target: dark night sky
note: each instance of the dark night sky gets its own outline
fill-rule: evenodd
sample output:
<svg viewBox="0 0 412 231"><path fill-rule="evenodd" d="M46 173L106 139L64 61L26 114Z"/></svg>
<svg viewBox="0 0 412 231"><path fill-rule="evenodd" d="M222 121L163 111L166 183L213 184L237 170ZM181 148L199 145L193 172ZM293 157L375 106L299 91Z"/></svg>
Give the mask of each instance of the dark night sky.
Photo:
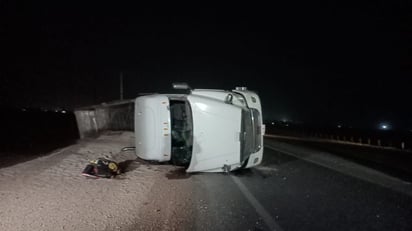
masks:
<svg viewBox="0 0 412 231"><path fill-rule="evenodd" d="M271 5L183 6L172 5L151 7L139 5L117 5L101 3L77 4L71 1L64 4L58 1L45 1L23 5L3 0L0 4L2 65L0 80L0 104L24 106L74 107L118 99L118 75L123 72L125 84L125 98L133 98L143 92L168 92L173 81L185 81L195 88L216 88L231 89L236 86L245 86L258 92L262 99L265 119L279 119L286 118L307 123L342 123L355 126L371 126L381 121L389 121L399 128L412 129L412 110L410 105L411 61L408 54L409 42L411 37L410 20L393 5L382 1L358 2L354 5L333 3L319 4L288 1Z"/></svg>

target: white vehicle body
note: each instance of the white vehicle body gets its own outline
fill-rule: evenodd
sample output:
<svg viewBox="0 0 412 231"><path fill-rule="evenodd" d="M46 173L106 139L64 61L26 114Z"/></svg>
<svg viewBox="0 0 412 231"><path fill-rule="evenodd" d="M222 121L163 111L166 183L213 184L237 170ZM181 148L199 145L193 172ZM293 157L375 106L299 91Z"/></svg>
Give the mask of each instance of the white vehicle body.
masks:
<svg viewBox="0 0 412 231"><path fill-rule="evenodd" d="M244 88L236 88L236 90L229 91L219 90L194 90L189 94L155 94L138 97L135 102L135 135L136 155L141 159L163 162L169 161L177 165L183 165L187 167L186 172L217 172L230 171L240 168L249 168L260 164L263 156L263 144L264 126L262 122L262 113L260 100L257 94Z"/></svg>

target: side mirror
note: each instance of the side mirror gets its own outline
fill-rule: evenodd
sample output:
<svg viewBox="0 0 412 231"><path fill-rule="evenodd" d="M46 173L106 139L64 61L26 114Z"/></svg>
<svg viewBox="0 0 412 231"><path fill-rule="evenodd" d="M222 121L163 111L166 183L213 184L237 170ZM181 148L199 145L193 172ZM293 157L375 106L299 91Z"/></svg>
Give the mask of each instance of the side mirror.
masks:
<svg viewBox="0 0 412 231"><path fill-rule="evenodd" d="M186 90L191 90L190 86L186 83L174 83L172 84L173 88L173 89Z"/></svg>

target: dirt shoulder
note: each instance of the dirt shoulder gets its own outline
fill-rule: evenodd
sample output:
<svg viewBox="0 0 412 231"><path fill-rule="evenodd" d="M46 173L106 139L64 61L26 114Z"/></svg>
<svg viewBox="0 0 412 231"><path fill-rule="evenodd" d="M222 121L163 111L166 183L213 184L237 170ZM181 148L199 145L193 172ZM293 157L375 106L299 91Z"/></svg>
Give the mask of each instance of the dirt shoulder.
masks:
<svg viewBox="0 0 412 231"><path fill-rule="evenodd" d="M184 187L189 188L188 183L175 184L166 177L168 173L175 171L176 167L168 165L153 165L137 160L133 151L121 152L121 148L133 145L133 132L120 132L105 134L96 139L83 141L55 152L49 155L9 167L0 169L0 215L1 219L0 230L132 230L140 227L140 230L149 230L154 227L167 230L170 222L184 223L184 221L172 218L177 211L175 207L179 205L184 198ZM125 172L113 179L89 179L80 174L88 162L99 157L109 157L125 166Z"/></svg>

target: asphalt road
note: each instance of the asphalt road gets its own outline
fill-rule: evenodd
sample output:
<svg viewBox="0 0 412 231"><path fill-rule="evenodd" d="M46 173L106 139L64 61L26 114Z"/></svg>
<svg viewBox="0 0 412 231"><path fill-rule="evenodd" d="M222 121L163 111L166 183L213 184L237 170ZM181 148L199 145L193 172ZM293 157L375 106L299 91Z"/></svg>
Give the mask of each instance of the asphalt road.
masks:
<svg viewBox="0 0 412 231"><path fill-rule="evenodd" d="M183 183L190 186L190 192L185 197L191 202L174 209L190 211L185 217L184 226L169 228L179 230L346 230L412 230L412 185L408 182L329 153L317 151L303 146L265 139L264 160L262 165L253 169L227 174L200 174L188 175L176 173L168 175L168 181L173 185L177 186ZM177 212L175 219L179 216Z"/></svg>

